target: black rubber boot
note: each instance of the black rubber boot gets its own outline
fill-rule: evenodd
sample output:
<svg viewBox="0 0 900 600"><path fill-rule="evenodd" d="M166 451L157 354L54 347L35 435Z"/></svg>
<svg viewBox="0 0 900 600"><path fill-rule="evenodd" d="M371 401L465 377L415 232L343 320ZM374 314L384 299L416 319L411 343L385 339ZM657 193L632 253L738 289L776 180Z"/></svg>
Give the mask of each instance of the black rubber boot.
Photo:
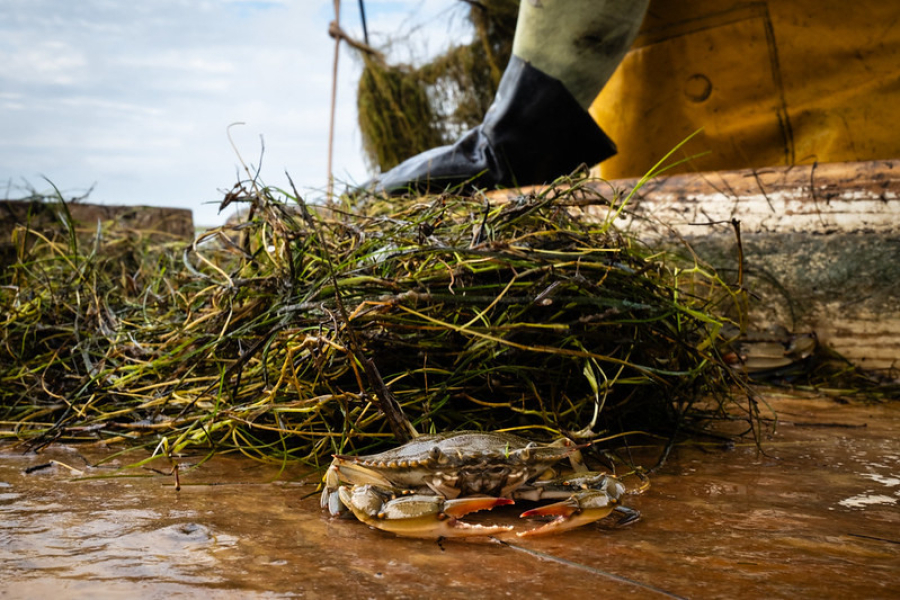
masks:
<svg viewBox="0 0 900 600"><path fill-rule="evenodd" d="M559 177L570 173L583 164L591 166L616 154L615 145L567 90L560 81L545 74L514 55L506 68L493 103L485 116L483 123L469 131L453 145L436 148L410 158L373 181L375 191L391 194L439 192L449 188L480 188L511 187L548 183Z"/></svg>

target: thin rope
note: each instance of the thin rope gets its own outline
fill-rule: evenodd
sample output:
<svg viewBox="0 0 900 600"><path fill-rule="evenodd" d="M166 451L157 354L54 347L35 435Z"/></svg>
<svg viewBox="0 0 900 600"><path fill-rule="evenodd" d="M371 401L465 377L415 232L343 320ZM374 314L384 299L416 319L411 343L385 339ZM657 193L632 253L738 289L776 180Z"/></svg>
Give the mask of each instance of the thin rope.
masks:
<svg viewBox="0 0 900 600"><path fill-rule="evenodd" d="M361 20L363 31L363 35L364 43L368 46L370 43L368 34L366 16L364 4L364 0L358 0L359 7Z"/></svg>
<svg viewBox="0 0 900 600"><path fill-rule="evenodd" d="M339 50L340 50L341 36L335 37L335 46L333 62L331 101L331 108L328 145L327 172L327 191L326 198L328 202L333 201L333 189L334 185L333 172L333 159L334 133L336 113L336 105L338 74ZM334 0L334 5L335 17L334 24L337 29L340 25L340 0Z"/></svg>

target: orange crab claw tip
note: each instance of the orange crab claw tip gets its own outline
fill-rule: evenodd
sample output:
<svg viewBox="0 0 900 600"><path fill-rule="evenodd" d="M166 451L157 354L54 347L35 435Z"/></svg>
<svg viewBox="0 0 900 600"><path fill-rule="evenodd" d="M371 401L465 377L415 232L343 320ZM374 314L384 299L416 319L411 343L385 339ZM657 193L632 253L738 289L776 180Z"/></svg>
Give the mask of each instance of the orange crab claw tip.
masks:
<svg viewBox="0 0 900 600"><path fill-rule="evenodd" d="M472 498L459 498L445 501L443 509L443 512L453 517L458 518L470 513L483 510L489 510L495 507L513 504L513 500L506 498L482 497L474 497Z"/></svg>
<svg viewBox="0 0 900 600"><path fill-rule="evenodd" d="M561 517L569 517L577 512L578 509L567 503L563 502L560 502L530 510L521 513L520 518L528 518L554 516Z"/></svg>

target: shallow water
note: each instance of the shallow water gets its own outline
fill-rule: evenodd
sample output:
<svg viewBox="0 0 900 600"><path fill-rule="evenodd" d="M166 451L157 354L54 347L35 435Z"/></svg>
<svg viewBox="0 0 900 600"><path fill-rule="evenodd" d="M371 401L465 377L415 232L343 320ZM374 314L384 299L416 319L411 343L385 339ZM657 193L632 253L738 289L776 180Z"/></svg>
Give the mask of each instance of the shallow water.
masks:
<svg viewBox="0 0 900 600"><path fill-rule="evenodd" d="M437 542L399 539L348 520L330 520L319 511L314 482L305 483L299 470L286 472L242 458L221 457L191 469L191 459L182 460L180 491L175 491L173 477L147 471L132 471L135 477L84 479L113 473L109 467L88 467L104 456L99 449L52 447L37 455L22 455L7 447L0 455L0 598L261 598L330 597L455 598L520 596L538 598L613 594L630 598L797 598L899 598L900 588L900 403L872 406L837 404L826 399L774 399L781 421L776 434L768 436L763 456L750 443L732 449L689 447L676 448L646 494L630 498L628 504L643 511L644 519L631 527L593 526L551 537L502 544L490 540ZM499 510L477 518L505 522L517 513ZM26 473L26 468L52 463L50 467Z"/></svg>

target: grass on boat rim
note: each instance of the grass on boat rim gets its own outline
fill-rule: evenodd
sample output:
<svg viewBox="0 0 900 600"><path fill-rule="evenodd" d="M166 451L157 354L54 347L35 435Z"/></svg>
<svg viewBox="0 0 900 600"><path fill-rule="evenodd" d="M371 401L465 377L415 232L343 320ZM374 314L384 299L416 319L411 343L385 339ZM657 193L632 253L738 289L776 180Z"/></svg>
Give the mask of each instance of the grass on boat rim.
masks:
<svg viewBox="0 0 900 600"><path fill-rule="evenodd" d="M491 203L482 195L447 194L397 199L370 197L350 211L307 206L296 193L239 182L226 199L250 203L248 221L203 232L191 244L157 243L136 231L68 228L51 237L20 226L15 233L16 257L0 284L0 436L39 446L55 440L119 442L175 453L198 447L240 452L258 458L319 463L332 453L368 450L401 437L405 420L420 433L460 429L511 430L533 437L615 438L625 432L671 433L722 414L735 379L720 357L724 326L742 305L741 292L700 262L646 247L612 225L625 199L602 197L580 177L504 202ZM587 202L608 206L608 219L596 223L577 218L567 206ZM697 401L711 397L720 404L712 410ZM753 404L741 408L752 423Z"/></svg>

